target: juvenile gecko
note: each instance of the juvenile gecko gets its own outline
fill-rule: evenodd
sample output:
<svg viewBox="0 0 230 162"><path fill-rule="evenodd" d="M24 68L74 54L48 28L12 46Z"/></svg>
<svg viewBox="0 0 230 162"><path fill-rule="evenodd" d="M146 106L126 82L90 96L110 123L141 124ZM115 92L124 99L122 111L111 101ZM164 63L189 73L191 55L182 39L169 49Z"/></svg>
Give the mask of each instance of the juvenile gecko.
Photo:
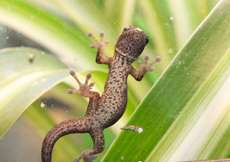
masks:
<svg viewBox="0 0 230 162"><path fill-rule="evenodd" d="M143 64L139 60L139 71L135 70L132 64L142 52L148 43L148 37L141 29L130 26L124 27L124 29L115 46L115 52L113 57L107 57L103 55L105 47L108 45L109 41L103 42L104 32L100 33L100 41L95 38L92 33L88 32L88 36L95 41L96 45L90 45L91 48L97 48L96 62L99 64L107 64L109 68L109 71L103 94L100 96L99 92L89 91L94 85L94 83L87 84L92 75L88 73L84 85L79 81L74 71L70 72L79 85L79 90L68 90L68 94L76 93L89 98L89 102L85 117L64 121L58 124L51 129L46 136L43 142L42 149L42 162L51 162L52 152L55 142L61 137L68 134L77 133L89 133L91 136L93 141L94 147L83 152L81 154L74 162L78 162L82 159L86 162L91 162L96 158L95 154L102 152L104 149L104 139L103 130L117 122L121 117L126 109L127 101L127 78L130 73L137 81L141 81L146 72L153 71L152 65L160 61L160 57L157 57L153 62L148 65L147 62L149 58L147 55L145 58L145 63Z"/></svg>

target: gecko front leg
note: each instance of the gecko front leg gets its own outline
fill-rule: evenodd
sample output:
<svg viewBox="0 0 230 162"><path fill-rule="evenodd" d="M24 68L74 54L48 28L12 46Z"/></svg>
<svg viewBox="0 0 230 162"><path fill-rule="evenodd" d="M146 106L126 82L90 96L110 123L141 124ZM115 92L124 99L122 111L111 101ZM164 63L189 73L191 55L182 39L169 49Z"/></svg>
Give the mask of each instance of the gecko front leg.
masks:
<svg viewBox="0 0 230 162"><path fill-rule="evenodd" d="M89 31L88 35L91 39L95 41L96 44L91 44L90 47L92 48L96 48L98 49L97 52L96 62L99 64L108 64L110 63L110 59L112 59L103 55L104 53L105 48L108 44L109 42L108 40L104 42L103 41L104 36L104 32L101 32L100 35L100 41L96 39L92 33L90 32Z"/></svg>
<svg viewBox="0 0 230 162"><path fill-rule="evenodd" d="M94 83L90 83L88 86L88 82L91 77L91 73L88 73L86 77L85 83L83 84L80 82L76 75L74 71L70 71L70 73L74 78L77 82L79 86L79 90L74 90L70 89L66 92L70 93L68 94L77 93L83 96L83 97L87 97L90 98L94 97L95 93L98 93L96 92L90 91L90 90L94 85Z"/></svg>
<svg viewBox="0 0 230 162"><path fill-rule="evenodd" d="M151 66L156 63L160 61L161 59L162 58L158 57L152 62L148 65L147 63L149 59L149 56L145 56L145 60L144 65L139 59L138 64L140 69L139 70L138 72L135 68L132 67L130 74L131 72L131 74L135 79L139 81L142 80L143 76L144 78L145 73L149 71L153 71L154 70Z"/></svg>
<svg viewBox="0 0 230 162"><path fill-rule="evenodd" d="M91 77L92 76L91 73L88 73L86 77L85 83L83 84L80 82L76 75L74 71L70 71L70 73L77 82L79 86L79 90L76 90L70 89L66 92L70 94L76 93L82 95L84 97L86 97L90 99L89 102L86 114L87 116L94 115L95 112L98 108L98 102L100 98L100 94L98 92L90 91L91 89L94 85L94 83L92 83L88 84L89 80Z"/></svg>

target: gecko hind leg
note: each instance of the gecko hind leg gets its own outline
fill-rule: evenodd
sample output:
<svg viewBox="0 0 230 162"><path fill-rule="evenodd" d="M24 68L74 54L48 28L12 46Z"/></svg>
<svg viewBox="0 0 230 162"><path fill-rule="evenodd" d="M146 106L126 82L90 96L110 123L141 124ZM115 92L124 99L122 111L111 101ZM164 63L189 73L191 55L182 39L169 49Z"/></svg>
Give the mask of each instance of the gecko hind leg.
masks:
<svg viewBox="0 0 230 162"><path fill-rule="evenodd" d="M104 150L104 144L105 144L104 140L104 136L102 130L103 129L94 129L94 130L90 132L90 134L92 138L94 145L95 146L91 149L86 150L82 152L82 154L73 162L79 162L82 158L84 161L85 162L92 162L92 160L96 159L96 156L94 156L95 154L100 153Z"/></svg>

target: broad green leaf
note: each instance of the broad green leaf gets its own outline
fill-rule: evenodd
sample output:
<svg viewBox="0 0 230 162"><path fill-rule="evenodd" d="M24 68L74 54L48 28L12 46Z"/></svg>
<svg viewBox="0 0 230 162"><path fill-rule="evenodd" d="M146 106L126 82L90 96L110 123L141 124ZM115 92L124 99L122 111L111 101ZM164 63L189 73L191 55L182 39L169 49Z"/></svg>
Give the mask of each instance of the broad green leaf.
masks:
<svg viewBox="0 0 230 162"><path fill-rule="evenodd" d="M102 161L107 161L110 159L116 159L116 161L174 161L203 159L224 158L229 156L229 150L230 144L229 140L230 120L230 94L230 36L230 1L222 0L214 9L201 24L173 60L169 66L148 94L130 119L127 125L137 125L143 129L143 133L138 133L130 131L123 131L115 141Z"/></svg>
<svg viewBox="0 0 230 162"><path fill-rule="evenodd" d="M0 73L0 119L0 137L2 137L12 124L22 113L28 106L32 103L42 94L64 79L68 75L68 68L62 63L55 58L41 51L36 50L28 48L10 48L8 49L0 50L0 62L1 66ZM30 57L35 57L31 62L29 59Z"/></svg>

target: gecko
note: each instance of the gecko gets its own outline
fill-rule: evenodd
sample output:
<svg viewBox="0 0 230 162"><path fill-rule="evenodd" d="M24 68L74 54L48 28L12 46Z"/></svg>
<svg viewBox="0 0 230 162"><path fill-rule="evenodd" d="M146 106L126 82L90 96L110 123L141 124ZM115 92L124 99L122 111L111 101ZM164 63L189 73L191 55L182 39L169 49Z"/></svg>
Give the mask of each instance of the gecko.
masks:
<svg viewBox="0 0 230 162"><path fill-rule="evenodd" d="M149 41L147 34L143 32L140 28L136 28L133 26L126 26L123 30L115 45L115 51L113 57L104 56L104 51L109 42L110 41L103 41L104 35L103 31L100 34L100 40L96 39L90 31L88 35L96 44L89 45L92 48L96 48L97 50L96 63L108 65L109 71L102 95L97 92L91 90L95 83L89 83L89 79L91 78L91 73L87 74L85 82L82 84L77 77L74 71L70 71L70 75L75 79L79 86L78 90L71 89L67 91L70 94L79 94L89 99L89 103L84 117L64 121L56 125L49 131L44 139L42 146L42 162L51 162L52 156L52 152L54 145L59 138L65 135L76 133L89 133L93 141L93 148L83 151L79 157L73 162L79 162L82 158L84 162L91 162L96 158L95 154L101 153L104 149L105 145L103 130L109 127L118 121L122 117L127 105L127 77L130 75L134 77L137 81L141 81L146 72L155 70L151 66L162 59L158 57L148 65L149 56L145 56L145 62L138 61L139 69L138 71L131 65L140 55Z"/></svg>

